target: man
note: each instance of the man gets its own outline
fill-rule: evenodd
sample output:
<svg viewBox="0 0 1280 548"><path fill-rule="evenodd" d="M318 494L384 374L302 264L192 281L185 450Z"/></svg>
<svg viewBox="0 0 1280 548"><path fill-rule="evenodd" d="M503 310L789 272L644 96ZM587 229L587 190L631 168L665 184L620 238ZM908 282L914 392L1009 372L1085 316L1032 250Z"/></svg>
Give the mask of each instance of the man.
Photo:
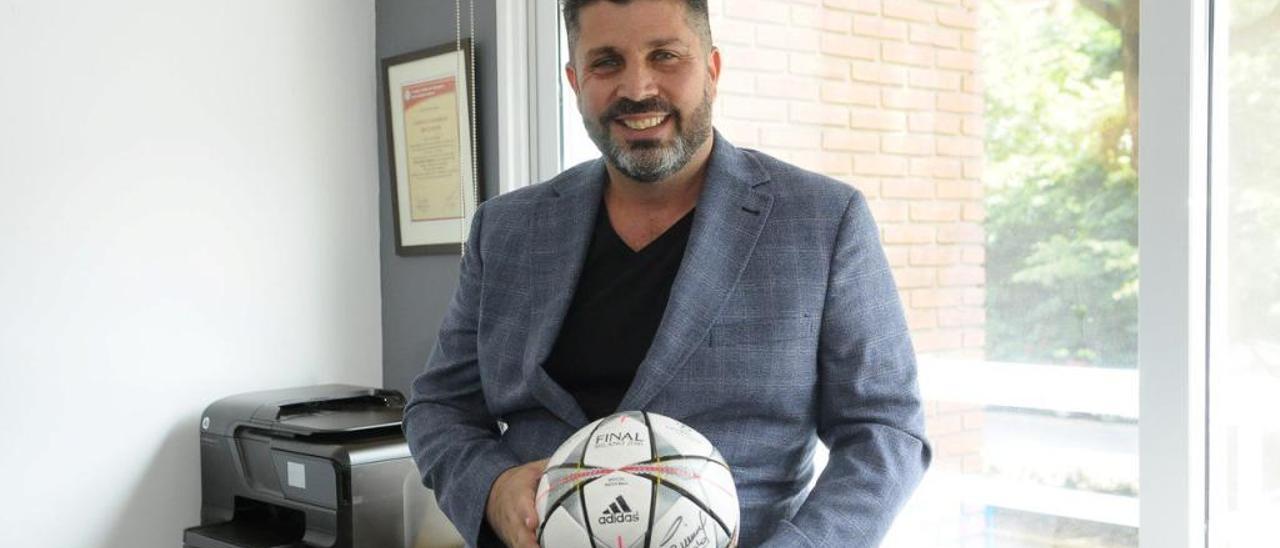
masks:
<svg viewBox="0 0 1280 548"><path fill-rule="evenodd" d="M544 459L582 425L616 410L646 409L684 421L713 441L733 469L741 506L741 547L876 546L928 465L911 343L891 275L864 199L850 186L788 165L757 152L737 149L711 130L711 110L722 61L711 40L705 0L565 0L563 8L573 57L565 68L589 133L605 158L569 169L551 181L493 198L476 212L458 288L425 372L415 380L404 426L425 484L434 489L444 511L469 541L484 546L495 535L508 546L536 547L534 493ZM820 438L831 450L829 464L809 492L814 447Z"/></svg>

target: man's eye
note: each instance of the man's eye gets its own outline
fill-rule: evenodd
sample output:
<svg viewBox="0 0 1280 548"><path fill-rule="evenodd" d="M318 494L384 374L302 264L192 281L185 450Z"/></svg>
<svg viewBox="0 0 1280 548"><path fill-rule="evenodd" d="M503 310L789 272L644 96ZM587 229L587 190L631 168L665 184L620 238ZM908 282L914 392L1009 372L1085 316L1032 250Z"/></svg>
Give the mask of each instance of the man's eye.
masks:
<svg viewBox="0 0 1280 548"><path fill-rule="evenodd" d="M676 59L677 57L674 53L665 51L656 52L652 57L656 60L663 61Z"/></svg>
<svg viewBox="0 0 1280 548"><path fill-rule="evenodd" d="M605 58L596 61L590 65L594 68L613 68L619 66L619 61L615 58Z"/></svg>

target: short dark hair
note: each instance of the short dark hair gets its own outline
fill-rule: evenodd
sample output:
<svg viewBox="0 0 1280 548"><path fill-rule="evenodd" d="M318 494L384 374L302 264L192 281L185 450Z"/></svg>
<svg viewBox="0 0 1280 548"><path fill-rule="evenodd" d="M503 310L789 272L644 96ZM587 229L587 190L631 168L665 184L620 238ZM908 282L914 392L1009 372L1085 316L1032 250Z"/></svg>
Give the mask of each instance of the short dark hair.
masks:
<svg viewBox="0 0 1280 548"><path fill-rule="evenodd" d="M703 43L708 52L713 46L707 0L681 0L686 9L686 16L688 24ZM571 54L575 51L580 31L579 13L582 8L601 1L607 1L620 5L630 4L633 0L561 0L562 13L566 28L569 47Z"/></svg>

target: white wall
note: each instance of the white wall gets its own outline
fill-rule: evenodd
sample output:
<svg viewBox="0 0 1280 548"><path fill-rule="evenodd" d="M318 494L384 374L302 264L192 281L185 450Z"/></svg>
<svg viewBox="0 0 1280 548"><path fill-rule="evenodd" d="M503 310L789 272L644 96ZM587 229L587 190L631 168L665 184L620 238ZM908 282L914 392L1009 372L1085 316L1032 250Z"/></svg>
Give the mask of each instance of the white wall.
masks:
<svg viewBox="0 0 1280 548"><path fill-rule="evenodd" d="M379 385L381 373L375 100L374 9L372 0L156 0L98 1L0 0L0 547L179 547L181 529L199 521L198 415L211 400L236 392L327 382Z"/></svg>

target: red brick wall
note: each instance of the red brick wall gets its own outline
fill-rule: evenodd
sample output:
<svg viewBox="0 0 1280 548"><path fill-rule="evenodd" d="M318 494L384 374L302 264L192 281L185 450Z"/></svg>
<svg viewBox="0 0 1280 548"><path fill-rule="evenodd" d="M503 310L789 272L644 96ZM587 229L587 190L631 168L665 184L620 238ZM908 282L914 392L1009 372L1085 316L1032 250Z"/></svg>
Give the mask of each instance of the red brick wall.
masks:
<svg viewBox="0 0 1280 548"><path fill-rule="evenodd" d="M716 126L734 143L759 149L796 164L846 181L866 194L882 231L882 239L897 282L919 354L982 358L985 339L985 246L982 172L984 119L977 36L978 0L711 0L713 34L725 60L716 108ZM930 401L927 408L930 435L936 447L935 470L979 472L983 413L973 406Z"/></svg>

